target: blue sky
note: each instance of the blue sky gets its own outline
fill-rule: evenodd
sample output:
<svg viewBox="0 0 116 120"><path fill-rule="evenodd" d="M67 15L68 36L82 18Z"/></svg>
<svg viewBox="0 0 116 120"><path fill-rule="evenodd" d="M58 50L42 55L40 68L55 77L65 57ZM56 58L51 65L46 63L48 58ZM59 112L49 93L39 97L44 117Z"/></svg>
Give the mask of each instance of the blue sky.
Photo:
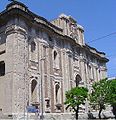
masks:
<svg viewBox="0 0 116 120"><path fill-rule="evenodd" d="M112 33L116 32L116 0L19 0L22 2L27 5L30 10L39 15L44 17L49 20L51 20L55 18L62 13L73 16L77 21L80 24L84 27L85 31L85 41L88 42L90 41L106 35ZM107 65L108 71L108 76L111 77L116 76L116 42L115 44L116 38L116 34L114 34L110 36L103 39L98 40L93 42L90 42L89 45L96 48L100 51L101 51L105 52L109 59L110 60ZM4 10L6 5L10 2L7 0L0 0L0 11Z"/></svg>

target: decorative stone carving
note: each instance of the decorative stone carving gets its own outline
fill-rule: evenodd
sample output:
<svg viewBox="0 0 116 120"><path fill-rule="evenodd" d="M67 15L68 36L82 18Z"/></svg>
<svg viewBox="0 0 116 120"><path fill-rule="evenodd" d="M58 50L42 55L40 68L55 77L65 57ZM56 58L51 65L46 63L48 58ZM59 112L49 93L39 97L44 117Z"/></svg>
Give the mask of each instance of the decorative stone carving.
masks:
<svg viewBox="0 0 116 120"><path fill-rule="evenodd" d="M49 98L45 98L45 103L46 101L45 106L45 111L46 113L50 113L50 99Z"/></svg>
<svg viewBox="0 0 116 120"><path fill-rule="evenodd" d="M28 10L28 8L17 2L10 4L4 12L0 13L0 21L1 19L0 26L0 34L1 40L5 38L4 45L0 44L0 60L5 61L5 75L0 77L0 81L2 81L0 84L0 110L5 114L18 114L23 113L27 105L32 105L40 107L40 111L42 111L42 105L43 107L43 112L66 112L63 104L65 100L65 92L71 88L77 85L86 86L90 86L87 83L95 81L89 81L88 69L87 64L88 58L86 58L86 54L87 55L92 57L89 59L95 58L101 60L105 65L108 60L105 56L105 54L98 51L85 44L83 47L79 42L77 42L80 38L78 30L82 29L77 26L76 21L72 19L68 16L62 16L55 21L56 24L54 25L48 21L46 19L36 15ZM36 44L35 48L36 52L33 54L34 60L30 59L29 55L31 50L33 53L35 49L30 50L30 44L33 40ZM93 70L95 74L93 80L97 78L96 69L99 63L91 61ZM101 78L106 77L106 67L101 66L100 70ZM81 79L75 83L75 78L77 74L81 76ZM35 88L31 86L31 80L36 80L34 84ZM48 36L52 36L55 41L48 40ZM1 37L1 33L6 37ZM68 25L71 21L71 26ZM33 99L30 98L33 96ZM82 30L79 32L83 32ZM31 88L33 89L31 92ZM56 50L56 52L53 51Z"/></svg>
<svg viewBox="0 0 116 120"><path fill-rule="evenodd" d="M15 25L10 25L8 26L7 27L5 33L8 34L17 33L18 31L21 35L22 34L26 35L27 34L26 30L19 26Z"/></svg>
<svg viewBox="0 0 116 120"><path fill-rule="evenodd" d="M61 112L62 108L62 104L58 103L54 106L56 106L56 111L57 113Z"/></svg>

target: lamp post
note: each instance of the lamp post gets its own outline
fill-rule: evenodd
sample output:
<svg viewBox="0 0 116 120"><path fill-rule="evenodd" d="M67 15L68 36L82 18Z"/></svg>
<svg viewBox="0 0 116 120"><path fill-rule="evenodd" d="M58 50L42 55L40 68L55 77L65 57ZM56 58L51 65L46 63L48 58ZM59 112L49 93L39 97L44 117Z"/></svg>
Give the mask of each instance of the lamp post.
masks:
<svg viewBox="0 0 116 120"><path fill-rule="evenodd" d="M43 115L43 68L42 70L43 66L42 68L43 62L41 61L45 60L45 57L44 57L40 59L41 67L41 82L40 86L41 90L41 114L40 119L43 120L44 116Z"/></svg>

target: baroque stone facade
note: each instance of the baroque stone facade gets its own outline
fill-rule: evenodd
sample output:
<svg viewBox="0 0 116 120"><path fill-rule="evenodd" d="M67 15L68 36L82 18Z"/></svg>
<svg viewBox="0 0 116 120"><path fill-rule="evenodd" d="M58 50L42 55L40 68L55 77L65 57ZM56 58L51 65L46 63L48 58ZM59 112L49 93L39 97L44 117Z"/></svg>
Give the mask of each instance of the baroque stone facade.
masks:
<svg viewBox="0 0 116 120"><path fill-rule="evenodd" d="M26 106L37 106L40 112L47 113L57 113L61 112L63 113L67 112L64 105L65 97L65 92L75 86L84 86L91 90L91 84L94 82L107 77L107 72L106 63L109 60L105 57L105 53L97 51L96 49L89 46L85 43L84 38L84 31L83 27L76 22L72 17L62 14L56 19L50 22L44 18L37 15L31 12L24 4L17 2L13 2L8 5L4 11L0 13L0 110L1 114L8 115L19 115L24 113L27 111ZM81 108L80 107L80 112L87 112L88 108L87 104Z"/></svg>

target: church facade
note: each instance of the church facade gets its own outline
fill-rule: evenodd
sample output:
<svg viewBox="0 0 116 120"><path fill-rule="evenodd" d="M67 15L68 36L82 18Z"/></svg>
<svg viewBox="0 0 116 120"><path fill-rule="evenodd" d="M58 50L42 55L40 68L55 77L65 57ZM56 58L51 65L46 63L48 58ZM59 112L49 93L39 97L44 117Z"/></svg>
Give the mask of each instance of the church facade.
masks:
<svg viewBox="0 0 116 120"><path fill-rule="evenodd" d="M107 71L106 64L109 60L105 57L105 53L101 52L90 46L85 43L84 36L84 28L76 22L76 20L70 16L62 14L56 19L50 22L44 18L37 15L31 12L24 4L17 2L13 2L8 4L5 10L0 13L0 113L6 115L18 115L27 111L27 106L34 106L44 113L64 113L66 112L64 103L65 99L65 92L76 86L86 86L91 92L91 87L92 83L99 80L107 77ZM86 105L79 109L87 113L88 106Z"/></svg>

